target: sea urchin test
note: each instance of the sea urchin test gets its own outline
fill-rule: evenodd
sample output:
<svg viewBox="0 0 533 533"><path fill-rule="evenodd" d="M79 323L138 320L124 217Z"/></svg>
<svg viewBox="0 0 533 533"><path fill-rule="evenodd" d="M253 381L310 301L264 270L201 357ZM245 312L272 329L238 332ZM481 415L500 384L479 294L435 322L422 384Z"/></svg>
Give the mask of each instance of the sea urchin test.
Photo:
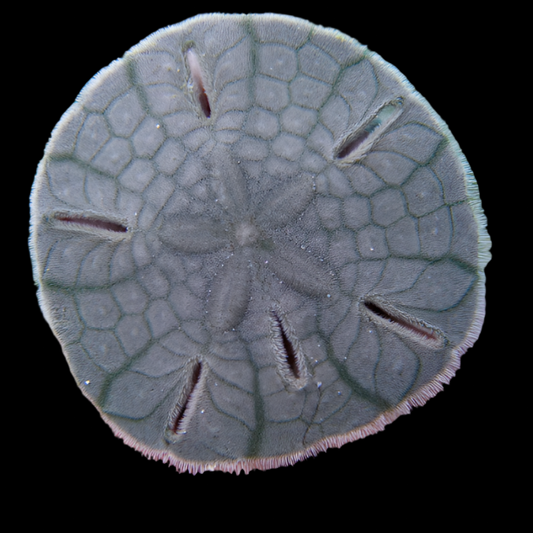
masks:
<svg viewBox="0 0 533 533"><path fill-rule="evenodd" d="M77 383L116 435L146 456L173 464L180 471L246 471L284 466L383 429L385 425L434 396L458 369L461 355L478 337L484 317L484 268L489 258L489 242L476 184L466 160L444 122L396 69L347 35L292 17L277 15L202 15L156 32L97 74L57 124L39 166L32 191L30 247L40 306L64 352Z"/></svg>

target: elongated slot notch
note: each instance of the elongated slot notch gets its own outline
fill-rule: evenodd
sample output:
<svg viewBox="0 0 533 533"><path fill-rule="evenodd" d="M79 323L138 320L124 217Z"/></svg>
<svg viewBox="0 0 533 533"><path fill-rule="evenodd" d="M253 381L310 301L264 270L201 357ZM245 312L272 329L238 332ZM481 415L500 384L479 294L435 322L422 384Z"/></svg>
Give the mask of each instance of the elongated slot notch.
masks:
<svg viewBox="0 0 533 533"><path fill-rule="evenodd" d="M365 307L370 313L382 321L382 323L389 323L395 331L409 335L419 339L434 348L439 348L443 346L445 342L443 335L435 329L425 325L419 320L395 309L389 304L385 304L368 299L363 302Z"/></svg>
<svg viewBox="0 0 533 533"><path fill-rule="evenodd" d="M279 374L283 381L290 389L295 390L300 389L306 385L308 378L308 374L304 356L301 349L299 342L294 332L283 316L275 310L270 313L272 337L275 358L277 365Z"/></svg>
<svg viewBox="0 0 533 533"><path fill-rule="evenodd" d="M365 128L366 129L359 133L355 138L344 145L341 149L337 156L338 159L342 159L346 157L351 153L355 151L370 135L371 131L369 131Z"/></svg>
<svg viewBox="0 0 533 533"><path fill-rule="evenodd" d="M300 378L300 373L297 362L295 349L288 337L283 326L283 324L277 315L273 312L273 318L275 322L275 326L278 330L280 343L283 348L283 350L288 367L296 379Z"/></svg>
<svg viewBox="0 0 533 533"><path fill-rule="evenodd" d="M211 115L211 110L209 100L205 90L204 80L201 67L196 53L194 49L190 48L186 53L186 58L191 76L194 92L204 114L208 119Z"/></svg>
<svg viewBox="0 0 533 533"><path fill-rule="evenodd" d="M180 400L174 409L171 416L169 424L169 429L175 434L179 434L185 432L185 415L201 376L202 367L202 363L198 361L192 369L188 384L183 391Z"/></svg>
<svg viewBox="0 0 533 533"><path fill-rule="evenodd" d="M121 233L127 232L127 227L118 223L112 221L90 217L71 215L65 215L59 214L54 216L54 219L69 224L74 224L97 229L101 229L112 232Z"/></svg>
<svg viewBox="0 0 533 533"><path fill-rule="evenodd" d="M381 138L390 125L398 118L402 111L403 102L403 98L399 97L388 104L383 105L371 119L343 139L340 144L335 150L335 157L340 160L346 160L351 163L360 159L366 155L376 141Z"/></svg>

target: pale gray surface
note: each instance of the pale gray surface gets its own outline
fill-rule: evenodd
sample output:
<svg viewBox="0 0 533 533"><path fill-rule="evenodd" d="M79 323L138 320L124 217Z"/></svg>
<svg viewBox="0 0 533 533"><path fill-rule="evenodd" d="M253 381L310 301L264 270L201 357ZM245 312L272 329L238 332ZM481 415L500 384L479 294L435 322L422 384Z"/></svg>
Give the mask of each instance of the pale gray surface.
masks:
<svg viewBox="0 0 533 533"><path fill-rule="evenodd" d="M180 469L240 469L238 461L251 461L245 468L275 466L370 433L434 395L457 369L460 355L478 336L484 313L484 275L489 245L474 179L448 128L398 71L348 37L289 16L200 16L152 35L91 80L57 126L40 165L32 195L32 255L42 310L61 342L76 380L120 437L148 455L170 461ZM198 80L202 80L211 111L206 110ZM295 355L286 355L290 342ZM178 425L175 417L186 408Z"/></svg>

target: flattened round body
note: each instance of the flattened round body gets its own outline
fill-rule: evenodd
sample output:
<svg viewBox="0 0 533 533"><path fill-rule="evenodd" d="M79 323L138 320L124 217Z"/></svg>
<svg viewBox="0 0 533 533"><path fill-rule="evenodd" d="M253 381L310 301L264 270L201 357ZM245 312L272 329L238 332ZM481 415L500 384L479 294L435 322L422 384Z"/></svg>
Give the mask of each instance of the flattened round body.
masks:
<svg viewBox="0 0 533 533"><path fill-rule="evenodd" d="M291 17L276 15L202 15L156 32L95 76L56 126L38 169L31 197L31 252L40 305L65 354L76 382L118 436L148 457L173 463L179 471L246 471L281 466L381 430L388 423L434 396L458 369L461 355L478 337L484 317L484 272L490 246L476 184L466 161L444 122L396 69L346 35Z"/></svg>

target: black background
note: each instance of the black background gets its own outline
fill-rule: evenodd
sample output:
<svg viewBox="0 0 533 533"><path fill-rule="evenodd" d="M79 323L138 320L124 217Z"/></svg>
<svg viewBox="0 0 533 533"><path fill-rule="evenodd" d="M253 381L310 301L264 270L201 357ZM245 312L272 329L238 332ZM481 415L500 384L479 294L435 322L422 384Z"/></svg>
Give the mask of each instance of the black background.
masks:
<svg viewBox="0 0 533 533"><path fill-rule="evenodd" d="M448 386L425 405L400 418L378 434L319 455L290 467L238 476L218 472L199 475L180 474L160 462L150 461L118 440L77 388L60 348L38 308L27 245L29 212L28 199L35 171L51 131L87 81L100 70L152 32L199 13L207 4L190 7L167 3L154 10L123 7L109 10L88 4L79 13L45 9L27 24L12 48L20 49L7 89L20 104L10 125L12 153L16 155L16 170L3 178L12 180L10 202L12 230L16 238L11 251L16 262L7 267L16 276L18 296L8 286L14 322L3 334L19 340L8 352L15 367L5 379L15 385L8 404L15 436L9 455L22 466L21 473L26 484L44 495L52 485L62 494L78 494L81 508L90 500L130 494L132 507L139 500L176 498L182 513L184 505L232 494L238 500L252 494L264 494L271 503L304 504L310 512L325 490L337 503L349 496L360 505L370 499L384 508L403 501L408 509L416 509L416 499L425 498L438 509L469 501L470 494L491 490L495 477L505 469L499 447L507 423L500 388L508 355L497 346L503 333L498 326L499 287L498 258L502 240L496 201L500 202L502 177L495 163L496 151L493 120L500 106L491 71L498 50L490 24L479 24L475 14L468 16L459 8L435 8L427 14L401 4L394 7L343 8L287 10L288 6L267 5L271 11L297 16L337 29L359 40L398 68L447 123L476 175L496 258L487 267L487 316L478 342L463 356L460 370ZM231 8L232 3L216 6L216 10L266 12L256 4ZM352 499L343 509L350 512Z"/></svg>

